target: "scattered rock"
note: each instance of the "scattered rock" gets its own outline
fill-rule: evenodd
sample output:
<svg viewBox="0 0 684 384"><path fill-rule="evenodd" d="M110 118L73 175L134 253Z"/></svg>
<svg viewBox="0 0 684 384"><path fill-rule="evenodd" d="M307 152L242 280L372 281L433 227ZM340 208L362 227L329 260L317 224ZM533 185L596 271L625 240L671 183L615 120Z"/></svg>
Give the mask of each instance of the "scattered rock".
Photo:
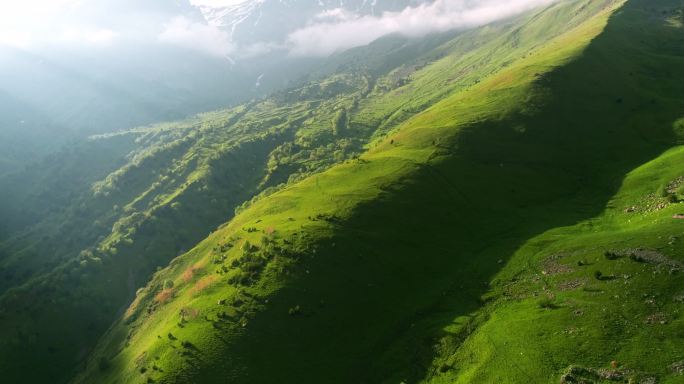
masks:
<svg viewBox="0 0 684 384"><path fill-rule="evenodd" d="M606 380L613 381L623 381L625 378L625 373L621 371L616 369L611 369L613 370L598 370L599 377Z"/></svg>
<svg viewBox="0 0 684 384"><path fill-rule="evenodd" d="M627 256L633 261L651 264L661 267L669 268L671 274L679 271L682 269L682 265L679 261L673 260L661 253L655 250L640 248L635 248L633 249L627 249L619 251L611 251L611 253L619 257Z"/></svg>
<svg viewBox="0 0 684 384"><path fill-rule="evenodd" d="M661 312L657 312L648 316L644 322L644 323L652 325L658 324L662 325L666 324L668 320L666 314Z"/></svg>
<svg viewBox="0 0 684 384"><path fill-rule="evenodd" d="M608 381L621 382L625 381L628 372L616 369L609 370L588 368L577 366L572 366L561 376L560 383L564 384L576 383L581 384L591 384L606 380Z"/></svg>
<svg viewBox="0 0 684 384"><path fill-rule="evenodd" d="M638 204L625 209L625 212L631 212L650 213L658 211L668 207L670 205L678 202L677 195L678 188L684 183L684 177L679 177L671 182L663 189L658 193L651 193L641 198L638 202Z"/></svg>
<svg viewBox="0 0 684 384"><path fill-rule="evenodd" d="M576 278L578 279L574 279L562 282L558 284L557 289L561 291L566 291L576 289L584 286L586 282L586 279L580 278Z"/></svg>
<svg viewBox="0 0 684 384"><path fill-rule="evenodd" d="M666 189L668 193L676 193L679 187L683 184L684 184L684 176L680 176L668 184Z"/></svg>
<svg viewBox="0 0 684 384"><path fill-rule="evenodd" d="M568 266L569 265L562 264L557 261L560 257L552 257L543 264L541 273L544 275L553 275L573 272L573 269Z"/></svg>
<svg viewBox="0 0 684 384"><path fill-rule="evenodd" d="M655 377L647 376L642 373L627 369L619 369L617 361L611 361L611 369L597 369L578 366L570 366L560 378L560 384L595 384L609 382L622 383L655 384L657 381ZM684 366L684 361L675 364L681 363Z"/></svg>
<svg viewBox="0 0 684 384"><path fill-rule="evenodd" d="M684 375L684 360L680 360L670 365L669 368L671 372L680 375Z"/></svg>

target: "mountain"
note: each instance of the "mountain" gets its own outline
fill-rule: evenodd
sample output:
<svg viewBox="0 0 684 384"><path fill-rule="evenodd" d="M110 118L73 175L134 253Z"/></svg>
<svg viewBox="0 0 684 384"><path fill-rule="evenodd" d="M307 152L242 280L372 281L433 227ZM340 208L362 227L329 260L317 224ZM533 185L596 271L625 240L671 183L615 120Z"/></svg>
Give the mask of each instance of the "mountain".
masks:
<svg viewBox="0 0 684 384"><path fill-rule="evenodd" d="M79 28L87 30L93 25L115 37L111 42L76 42L66 39L45 42L40 40L27 47L0 44L0 98L4 112L0 118L0 175L22 172L23 168L57 151L64 145L91 135L124 130L155 122L180 120L198 113L241 103L283 87L303 73L294 68L269 73L269 78L258 84L257 78L264 73L263 64L235 63L215 51L229 48L211 45L209 51L195 47L182 40L166 42L160 38L175 20L183 20L188 30L175 33L191 33L193 28L208 28L207 23L199 9L186 1L98 1L74 2L54 18L63 24L39 26L45 35L76 34L72 39L80 38ZM88 32L82 38L93 39L99 35ZM266 63L268 59L262 58L258 63Z"/></svg>
<svg viewBox="0 0 684 384"><path fill-rule="evenodd" d="M3 115L1 138L5 152L10 151L8 144L18 153L12 157L22 167L2 165L0 174L16 172L34 160L60 149L63 144L95 134L125 129L158 121L181 119L192 114L243 100L245 95L235 95L238 90L255 96L253 79L245 81L234 77L225 59L199 56L186 50L154 47L127 47L120 50L90 52L42 52L38 54L12 49L0 50L0 81L2 81L3 107L11 108L11 113ZM122 62L116 62L119 56L133 56L139 59Z"/></svg>
<svg viewBox="0 0 684 384"><path fill-rule="evenodd" d="M92 136L52 149L50 155L0 179L0 370L7 382L47 383L221 383L324 382L328 383L647 382L677 383L682 374L682 274L681 225L684 87L683 8L679 0L563 0L486 26L410 38L395 34L327 58L268 60L288 55L277 50L259 58L219 57L246 85L270 71L279 79L244 103L172 122L111 129L95 124ZM337 3L267 1L188 13L230 30L241 44L270 41L306 24L322 10L335 10ZM12 93L0 93L8 121L39 115ZM347 10L365 14L403 8L405 4L351 2ZM146 2L164 20L177 11L173 2ZM287 29L261 29L257 14L272 25L289 9ZM139 100L126 97L112 111L140 108ZM111 7L137 7L139 2L111 2ZM185 49L187 56L205 64L206 57ZM147 87L133 88L129 94L146 96ZM207 87L217 75L205 69ZM220 101L198 88L193 94ZM127 84L124 76L111 82L118 87ZM171 71L167 78L172 84L181 80ZM25 118L22 124L48 128Z"/></svg>
<svg viewBox="0 0 684 384"><path fill-rule="evenodd" d="M203 114L191 119L92 137L89 141L78 142L27 169L20 175L2 178L0 213L6 218L0 252L1 325L4 343L0 343L0 366L7 377L32 382L64 382L100 336L133 298L136 290L147 281L152 273L189 248L260 195L266 195L360 153L373 136L381 133L383 119L401 120L392 107L382 114L349 121L348 114L360 100L385 94L402 80L390 77L377 87L378 73L412 70L431 58L450 34L427 39L387 38L348 56L331 58L329 68L339 68L335 74L234 108ZM27 364L36 364L42 368L29 370ZM36 341L24 345L24 336ZM28 299L37 293L40 299Z"/></svg>
<svg viewBox="0 0 684 384"><path fill-rule="evenodd" d="M385 12L398 12L409 6L415 6L428 2L413 0L354 0L348 1L326 0L248 0L224 7L200 6L201 11L208 22L230 32L231 39L238 44L245 45L264 43L282 43L288 35L297 30L306 26L322 14L343 10L351 13L356 16L373 15L379 15Z"/></svg>
<svg viewBox="0 0 684 384"><path fill-rule="evenodd" d="M156 273L116 324L104 336L75 382L419 382L679 382L681 375L681 318L682 256L678 216L681 199L682 110L684 99L681 3L677 1L565 1L506 22L459 34L422 57L430 59L396 69L379 78L369 92L347 109L339 127L354 127L370 121L380 122L364 153L256 199L190 251Z"/></svg>
<svg viewBox="0 0 684 384"><path fill-rule="evenodd" d="M387 10L399 10L411 3L388 1L343 4L311 2L249 1L229 7L196 7L188 1L98 1L74 2L61 13L63 23L72 23L74 29L85 21L119 38L108 44L94 46L92 42L82 45L60 40L53 44L39 42L29 47L0 46L0 94L4 107L12 110L2 115L0 135L0 175L18 172L35 160L57 151L65 144L91 135L129 129L154 122L179 120L197 113L237 104L301 83L302 78L323 62L323 58L293 57L283 48L271 50L267 47L283 43L289 34L311 22L319 14L341 6L360 15ZM162 38L175 21L181 23L171 36L178 41L164 43ZM199 43L189 44L183 39L194 33L205 33ZM225 40L209 41L221 37L221 31L226 33ZM57 35L62 32L49 30L45 33ZM218 26L216 31L209 29L211 25ZM231 51L231 44L237 47L235 52Z"/></svg>

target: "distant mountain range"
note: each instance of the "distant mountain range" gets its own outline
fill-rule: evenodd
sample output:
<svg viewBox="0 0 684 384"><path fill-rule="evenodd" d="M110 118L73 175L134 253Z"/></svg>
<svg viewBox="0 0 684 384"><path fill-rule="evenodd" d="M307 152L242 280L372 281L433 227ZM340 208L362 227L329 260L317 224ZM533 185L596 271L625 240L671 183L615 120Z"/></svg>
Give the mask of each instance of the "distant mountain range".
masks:
<svg viewBox="0 0 684 384"><path fill-rule="evenodd" d="M201 6L199 7L207 22L229 32L233 41L245 45L263 42L280 42L290 33L305 26L312 21L319 15L338 9L342 9L357 15L378 15L387 11L399 11L409 6L427 2L429 1L401 0L351 0L347 1L339 0L247 0L230 6L220 7Z"/></svg>
<svg viewBox="0 0 684 384"><path fill-rule="evenodd" d="M5 106L13 105L11 112L0 115L0 174L12 173L56 150L66 142L93 134L115 131L159 121L175 120L200 112L236 104L297 83L324 58L291 58L286 50L260 50L257 56L239 50L259 49L258 45L281 44L290 33L310 23L320 13L340 8L362 15L401 9L412 3L404 0L394 1L290 1L268 0L247 1L226 7L193 6L188 0L173 1L123 1L103 0L78 3L64 15L65 20L86 20L108 30L121 31L123 38L105 49L94 46L57 46L53 44L27 48L7 47L0 46L0 94ZM230 37L226 41L238 46L237 53L222 57L196 49L190 45L161 44L155 37L174 20L179 18L186 20L192 28L215 26ZM34 132L43 132L35 138Z"/></svg>

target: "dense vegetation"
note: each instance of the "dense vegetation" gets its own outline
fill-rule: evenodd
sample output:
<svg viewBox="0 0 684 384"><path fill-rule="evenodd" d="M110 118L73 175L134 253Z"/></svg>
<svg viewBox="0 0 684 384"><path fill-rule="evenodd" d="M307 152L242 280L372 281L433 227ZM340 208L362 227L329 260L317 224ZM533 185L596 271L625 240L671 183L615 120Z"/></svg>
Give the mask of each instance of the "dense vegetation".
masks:
<svg viewBox="0 0 684 384"><path fill-rule="evenodd" d="M680 0L570 0L483 28L414 40L393 36L335 57L307 83L261 100L187 120L95 137L28 171L29 177L4 179L2 215L16 219L0 230L0 366L3 376L12 382L142 383L147 382L357 382L361 383L470 382L681 382L684 366L681 219L684 190L684 35Z"/></svg>

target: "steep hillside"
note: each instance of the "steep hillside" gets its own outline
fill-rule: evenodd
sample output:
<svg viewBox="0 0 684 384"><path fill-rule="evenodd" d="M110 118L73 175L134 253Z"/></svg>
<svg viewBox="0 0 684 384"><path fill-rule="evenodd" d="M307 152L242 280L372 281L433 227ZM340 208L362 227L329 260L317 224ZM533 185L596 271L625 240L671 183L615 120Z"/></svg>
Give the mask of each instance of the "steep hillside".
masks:
<svg viewBox="0 0 684 384"><path fill-rule="evenodd" d="M129 302L138 287L148 280L150 273L195 244L234 212L243 202L298 175L316 171L320 167L351 156L363 143L363 137L344 133L332 135L336 107L347 108L366 86L362 78L341 77L320 84L333 88L323 101L312 100L317 94L293 103L279 103L269 100L203 116L194 121L101 137L61 155L55 165L42 164L33 169L35 177L22 179L14 186L10 178L4 193L17 192L16 205L6 207L9 216L27 220L15 224L23 228L0 244L0 265L3 336L0 345L0 367L19 376L21 365L43 360L46 370L34 372L48 377L35 381L54 380L68 374L69 370Z"/></svg>
<svg viewBox="0 0 684 384"><path fill-rule="evenodd" d="M206 114L181 122L156 125L90 138L28 169L22 176L0 178L0 215L9 218L0 229L0 369L13 380L63 382L101 335L131 301L137 288L149 280L151 273L196 244L220 224L251 204L252 198L271 194L287 185L359 154L387 120L402 121L406 116L396 116L397 109L414 104L422 108L437 99L413 99L407 91L400 98L388 96L402 87L428 90L433 86L417 68L442 57L462 55L469 47L448 47L441 45L453 37L454 33L421 40L390 37L356 53L335 58L308 83L235 108ZM394 101L381 106L371 106L386 96ZM505 22L496 29L512 28ZM454 66L452 74L462 69Z"/></svg>
<svg viewBox="0 0 684 384"><path fill-rule="evenodd" d="M680 211L684 128L684 33L681 27L682 4L677 0L565 1L502 25L486 27L454 38L439 49L454 53L414 67L403 66L380 80L348 121L380 121L374 141L365 154L257 200L192 250L155 274L123 316L108 332L75 382L369 382L596 382L622 380L681 382L683 348L680 317L682 277L681 222L673 218ZM378 111L393 111L380 120Z"/></svg>
<svg viewBox="0 0 684 384"><path fill-rule="evenodd" d="M247 101L264 90L255 88L256 74L250 76L234 71L227 60L181 48L122 44L113 47L82 49L75 48L33 51L7 47L0 44L0 123L2 127L0 131L0 175L21 173L27 165L32 165L45 156L57 152L65 145L93 134L129 129L139 125L161 121L182 119L197 113Z"/></svg>

